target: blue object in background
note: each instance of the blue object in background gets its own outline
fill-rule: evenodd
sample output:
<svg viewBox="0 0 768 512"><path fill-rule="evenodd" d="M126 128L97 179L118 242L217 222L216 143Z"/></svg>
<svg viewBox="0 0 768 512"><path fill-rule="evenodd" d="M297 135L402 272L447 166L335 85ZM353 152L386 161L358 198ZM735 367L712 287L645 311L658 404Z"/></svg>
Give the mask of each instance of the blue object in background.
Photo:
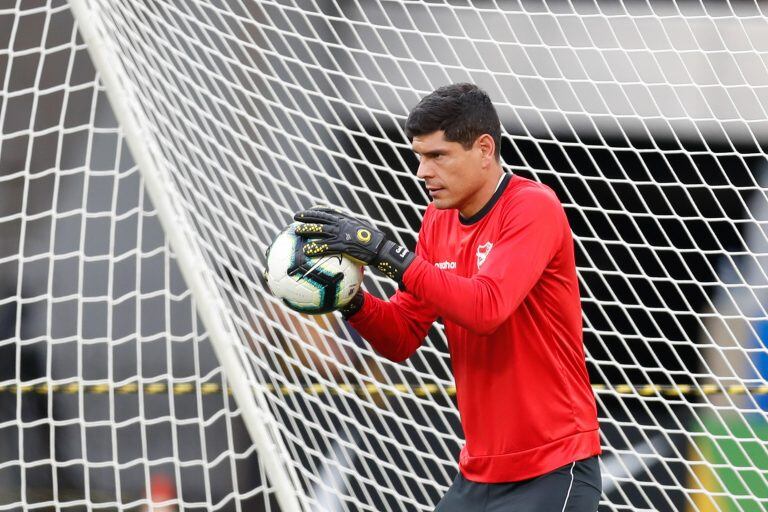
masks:
<svg viewBox="0 0 768 512"><path fill-rule="evenodd" d="M749 348L754 349L760 349L760 351L755 351L751 353L751 358L757 373L751 378L762 378L763 384L768 385L768 319L753 323L757 335ZM768 411L768 395L757 395L754 400L762 410Z"/></svg>

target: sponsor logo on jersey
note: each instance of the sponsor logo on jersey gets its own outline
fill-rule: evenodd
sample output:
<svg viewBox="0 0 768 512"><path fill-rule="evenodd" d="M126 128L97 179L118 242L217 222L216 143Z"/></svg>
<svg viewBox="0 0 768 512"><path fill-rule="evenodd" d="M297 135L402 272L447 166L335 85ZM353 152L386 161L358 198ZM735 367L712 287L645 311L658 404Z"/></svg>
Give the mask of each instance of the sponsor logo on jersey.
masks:
<svg viewBox="0 0 768 512"><path fill-rule="evenodd" d="M478 246L476 254L477 260L477 267L480 268L484 263L494 244L490 242L486 242L486 243Z"/></svg>
<svg viewBox="0 0 768 512"><path fill-rule="evenodd" d="M455 270L456 268L456 262L454 261L445 261L441 262L437 262L433 264L438 268L442 270L450 269L451 270Z"/></svg>

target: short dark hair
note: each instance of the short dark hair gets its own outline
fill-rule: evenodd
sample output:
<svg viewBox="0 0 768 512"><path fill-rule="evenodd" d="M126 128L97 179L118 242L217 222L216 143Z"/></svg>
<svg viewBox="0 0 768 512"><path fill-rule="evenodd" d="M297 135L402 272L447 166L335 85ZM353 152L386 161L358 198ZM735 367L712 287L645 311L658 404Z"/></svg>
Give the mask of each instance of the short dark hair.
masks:
<svg viewBox="0 0 768 512"><path fill-rule="evenodd" d="M446 140L460 143L465 149L469 149L478 137L486 133L492 136L495 143L495 155L498 160L500 155L501 127L497 112L489 96L481 89L472 83L457 83L441 87L424 97L411 111L405 125L405 132L410 142L416 136L425 135L442 130Z"/></svg>

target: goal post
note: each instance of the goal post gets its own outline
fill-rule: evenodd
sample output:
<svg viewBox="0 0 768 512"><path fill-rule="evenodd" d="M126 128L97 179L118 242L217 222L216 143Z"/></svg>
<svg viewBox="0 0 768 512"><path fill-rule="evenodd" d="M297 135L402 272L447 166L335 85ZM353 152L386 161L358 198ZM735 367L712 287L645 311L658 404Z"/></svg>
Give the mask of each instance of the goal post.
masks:
<svg viewBox="0 0 768 512"><path fill-rule="evenodd" d="M768 358L767 271L768 171L768 12L761 2L686 2L447 0L443 1L275 0L16 0L0 6L0 509L139 510L165 506L186 510L431 511L454 477L462 437L444 328L438 321L417 353L404 363L386 361L337 316L309 317L290 311L269 294L261 278L265 249L297 211L318 202L345 207L411 248L429 199L413 172L416 161L402 128L408 111L424 95L447 82L474 81L491 95L503 121L501 156L507 170L551 186L565 207L573 233L582 298L585 349L601 425L603 491L599 511L756 511L768 508ZM364 287L381 298L394 292L393 282L367 271Z"/></svg>
<svg viewBox="0 0 768 512"><path fill-rule="evenodd" d="M297 491L299 487L291 465L283 463L288 456L280 436L274 429L275 423L264 397L265 391L253 374L253 368L246 365L238 354L242 347L231 317L227 313L218 289L210 275L211 268L199 247L192 227L187 219L188 213L179 203L177 190L173 187L167 166L172 164L161 155L157 148L158 141L145 128L150 122L140 104L121 65L121 58L114 53L113 42L103 31L109 26L101 15L98 3L87 0L70 0L70 5L80 34L85 42L131 153L142 175L147 192L151 198L186 283L195 298L198 312L241 411L242 417L254 443L281 508L284 512L301 512Z"/></svg>

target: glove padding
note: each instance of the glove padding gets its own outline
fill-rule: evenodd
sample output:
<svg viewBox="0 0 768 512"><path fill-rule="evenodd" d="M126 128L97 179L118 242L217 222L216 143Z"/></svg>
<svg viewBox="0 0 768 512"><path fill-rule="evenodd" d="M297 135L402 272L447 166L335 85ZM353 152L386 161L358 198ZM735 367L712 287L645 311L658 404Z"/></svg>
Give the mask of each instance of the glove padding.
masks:
<svg viewBox="0 0 768 512"><path fill-rule="evenodd" d="M363 221L355 219L343 213L327 208L314 207L294 215L294 219L302 223L295 228L295 233L305 238L316 240L306 243L304 247L304 253L308 256L314 257L330 253L343 253L367 265L373 262L385 240L384 234Z"/></svg>
<svg viewBox="0 0 768 512"><path fill-rule="evenodd" d="M314 207L294 215L294 219L302 223L294 229L298 236L312 240L305 244L303 249L305 256L314 257L334 253L342 253L367 265L371 265L389 278L400 281L403 274L414 258L414 254L405 248L387 239L384 233L367 223L342 212L330 208Z"/></svg>

